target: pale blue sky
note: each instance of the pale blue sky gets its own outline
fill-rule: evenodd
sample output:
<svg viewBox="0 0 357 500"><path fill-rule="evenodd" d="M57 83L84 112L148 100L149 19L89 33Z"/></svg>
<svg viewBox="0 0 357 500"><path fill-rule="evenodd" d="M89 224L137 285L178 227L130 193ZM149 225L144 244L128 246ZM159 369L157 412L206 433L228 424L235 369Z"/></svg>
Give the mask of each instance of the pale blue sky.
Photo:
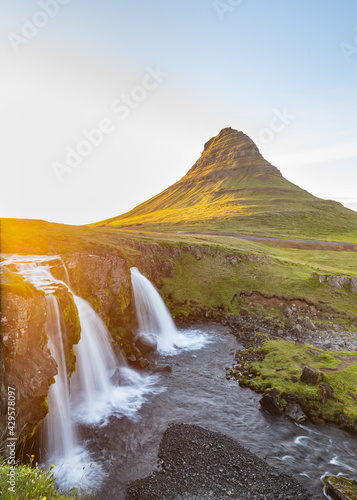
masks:
<svg viewBox="0 0 357 500"><path fill-rule="evenodd" d="M357 210L357 10L355 0L244 0L240 1L184 0L129 1L113 0L64 0L52 16L38 14L48 5L58 0L22 0L2 5L0 21L2 72L0 87L3 181L9 186L1 200L1 216L35 218L76 224L96 221L118 215L157 193L183 176L201 154L204 142L227 126L241 130L257 141L263 155L289 179L318 196L336 199ZM57 177L53 166L56 162L65 165L66 147L76 147L83 138L82 131L97 128L102 119L113 120L113 131L76 167ZM123 120L118 120L111 110L112 102L142 83L148 68L158 66L169 75ZM16 39L28 21L43 24L31 38ZM287 117L277 129L271 130L272 119L283 114ZM219 16L218 6L229 6Z"/></svg>

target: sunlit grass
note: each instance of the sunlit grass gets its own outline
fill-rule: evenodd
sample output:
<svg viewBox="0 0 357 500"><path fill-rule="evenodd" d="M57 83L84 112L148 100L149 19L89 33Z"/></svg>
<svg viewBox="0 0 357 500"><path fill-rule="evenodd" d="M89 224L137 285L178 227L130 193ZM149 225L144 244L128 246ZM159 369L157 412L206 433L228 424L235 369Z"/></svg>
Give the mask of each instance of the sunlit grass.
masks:
<svg viewBox="0 0 357 500"><path fill-rule="evenodd" d="M72 488L67 495L63 495L56 490L56 480L54 476L54 466L52 465L47 469L43 468L39 468L35 461L35 457L31 455L29 464L24 465L16 462L16 465L10 464L4 457L0 455L0 496L2 500L78 500L82 498L78 491L78 488Z"/></svg>
<svg viewBox="0 0 357 500"><path fill-rule="evenodd" d="M321 239L353 242L357 242L357 213L344 207L335 201L319 199L286 179L258 153L254 145L246 136L228 133L210 140L201 157L183 178L162 192L126 213L92 225L119 228L141 226L147 230L157 230L171 232L180 230L204 232L234 232L238 234L270 237L308 239Z"/></svg>

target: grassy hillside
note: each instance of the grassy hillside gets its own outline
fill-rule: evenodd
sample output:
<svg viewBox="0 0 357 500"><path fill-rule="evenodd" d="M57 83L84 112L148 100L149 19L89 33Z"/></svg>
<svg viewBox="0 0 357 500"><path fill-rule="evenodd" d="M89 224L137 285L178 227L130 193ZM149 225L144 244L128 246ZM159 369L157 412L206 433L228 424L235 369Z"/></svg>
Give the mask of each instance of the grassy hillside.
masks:
<svg viewBox="0 0 357 500"><path fill-rule="evenodd" d="M201 157L183 178L161 193L125 214L93 225L120 228L142 225L144 230L176 231L180 230L224 232L232 231L240 234L285 237L331 239L332 234L339 239L350 238L349 233L357 232L357 213L344 207L337 202L322 200L316 197L285 179L278 169L264 159L251 139L241 132L226 128L206 143Z"/></svg>
<svg viewBox="0 0 357 500"><path fill-rule="evenodd" d="M322 274L346 274L357 278L357 253L325 251L317 252L305 250L279 249L262 244L231 238L216 237L214 243L207 238L199 238L203 256L198 262L194 254L186 254L176 262L174 279L164 279L165 285L161 292L174 315L179 318L196 305L208 311L218 310L224 313L238 313L243 304L240 296L248 296L256 291L266 297L275 297L288 300L302 300L314 305L319 309L351 320L357 316L357 296L346 287L338 290L334 290L312 278L311 274L315 272ZM205 248L204 241L208 244L208 249L217 249L217 253L212 255L203 253ZM237 265L231 264L230 257L237 257Z"/></svg>
<svg viewBox="0 0 357 500"><path fill-rule="evenodd" d="M122 233L108 229L102 228L95 230L88 227L51 223L40 220L12 219L1 219L1 252L5 254L13 254L15 253L33 255L54 255L71 253L81 251L113 252L125 258L133 253L132 245L130 245L130 236L123 235Z"/></svg>
<svg viewBox="0 0 357 500"><path fill-rule="evenodd" d="M224 236L214 236L156 233L144 233L133 231L121 231L109 228L96 228L69 226L38 221L3 219L1 227L2 245L2 253L39 254L65 254L81 251L92 252L98 255L110 253L119 255L131 265L136 265L136 259L144 259L146 245L160 244L162 247L183 249L181 258L174 258L174 277L163 279L164 285L160 292L176 317L185 316L192 307L199 306L206 310L220 310L226 313L238 313L241 306L240 294L248 295L255 290L268 297L275 296L288 299L302 299L316 305L321 309L334 311L350 318L356 318L357 310L357 296L346 287L335 291L325 284L321 284L310 276L314 272L321 274L345 274L357 278L357 252L321 251L278 248L265 244ZM203 258L197 259L194 251L199 248ZM232 265L229 260L230 256L237 258L237 265Z"/></svg>

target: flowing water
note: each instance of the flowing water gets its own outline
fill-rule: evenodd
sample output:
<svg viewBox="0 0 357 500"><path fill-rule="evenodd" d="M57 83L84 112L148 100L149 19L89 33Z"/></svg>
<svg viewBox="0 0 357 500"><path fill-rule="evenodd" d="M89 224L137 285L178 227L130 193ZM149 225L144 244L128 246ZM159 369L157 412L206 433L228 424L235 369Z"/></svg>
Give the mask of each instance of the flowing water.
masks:
<svg viewBox="0 0 357 500"><path fill-rule="evenodd" d="M184 334L178 331L164 302L153 284L145 277L141 274L137 268L130 268L136 312L139 326L139 334L148 335L153 335L156 339L158 352L162 354L173 354L181 349L197 349L201 348L205 345L206 341L205 337L201 335L192 335L187 332Z"/></svg>
<svg viewBox="0 0 357 500"><path fill-rule="evenodd" d="M77 439L77 429L79 425L94 425L103 426L111 415L124 416L134 419L137 412L145 401L148 394L156 394L163 390L157 384L157 377L139 373L129 367L123 357L114 355L109 334L103 322L88 303L70 291L68 272L61 259L55 256L14 256L6 258L4 265L13 264L24 279L45 292L47 306L46 333L49 338L48 346L58 366L58 373L49 391L49 412L42 425L42 452L47 465L54 463L55 467L54 472L58 484L65 489L80 485L83 490L91 489L93 484L100 485L104 472L102 464L92 461L90 450L83 441ZM73 298L78 311L81 328L81 338L78 345L74 346L77 363L76 371L68 381L63 340L64 325L62 311L60 311L55 291L59 284L66 286ZM50 269L58 260L64 267L67 284L52 277Z"/></svg>
<svg viewBox="0 0 357 500"><path fill-rule="evenodd" d="M185 423L196 424L225 434L239 441L253 452L283 472L298 476L311 492L311 499L324 499L322 477L326 473L357 478L357 437L332 426L297 425L283 416L272 416L261 410L259 403L261 395L240 387L236 381L225 379L226 368L231 366L235 352L240 346L235 337L219 324L205 325L196 325L196 330L182 331L183 335L206 335L211 340L202 349L194 351L183 350L174 355L160 356L160 362L172 364L172 373L161 374L158 383L165 391L148 397L147 402L137 411L137 420L109 418L107 424L100 428L80 428L81 435L86 440L95 460L105 465L107 476L103 478L101 489L97 496L98 500L124 498L125 485L129 481L145 477L158 467L157 454L162 435L170 423Z"/></svg>
<svg viewBox="0 0 357 500"><path fill-rule="evenodd" d="M112 350L107 330L103 322L87 302L79 297L74 296L75 303L77 307L80 320L81 330L81 340L74 348L76 354L77 368L71 379L71 389L73 400L80 404L85 415L93 415L99 402L103 400L109 400L112 385L110 379L114 372L118 363Z"/></svg>
<svg viewBox="0 0 357 500"><path fill-rule="evenodd" d="M81 486L88 491L95 490L97 499L123 499L126 485L129 481L144 477L158 467L157 454L162 435L170 423L187 423L196 424L231 436L281 471L298 476L311 492L311 499L324 499L322 478L326 473L357 478L357 437L332 426L298 425L282 416L274 417L260 410L259 400L261 396L239 386L237 382L225 379L226 369L231 367L235 351L240 348L236 338L220 325L199 325L195 328L178 332L158 293L150 282L135 269L131 269L140 333L156 335L160 352L156 356L158 362L172 365L172 372L158 375L138 373L113 356L106 327L91 308L84 300L74 296L79 313L82 329L82 338L76 349L78 360L78 371L71 382L70 410L63 410L73 424L73 436L67 441L55 442L64 431L58 423L51 423L51 417L64 422L67 417L55 415L55 391L62 402L68 398L61 354L53 344L59 339L61 324L52 293L57 283L52 277L45 258L24 262L20 271L24 277L46 291L49 314L46 328L51 335L50 346L59 366L56 382L51 388L49 414L46 419L50 436L52 424L57 426L52 430L54 441L47 437L48 449L61 448L56 464L57 477L63 488L76 486L81 479Z"/></svg>
<svg viewBox="0 0 357 500"><path fill-rule="evenodd" d="M44 445L49 456L71 456L77 443L77 439L71 416L68 380L63 344L61 316L57 299L53 294L46 295L47 307L46 333L49 338L48 345L52 355L56 361L58 366L58 373L55 378L56 382L50 387L48 399L48 405L51 410L44 422ZM53 429L58 430L53 433Z"/></svg>

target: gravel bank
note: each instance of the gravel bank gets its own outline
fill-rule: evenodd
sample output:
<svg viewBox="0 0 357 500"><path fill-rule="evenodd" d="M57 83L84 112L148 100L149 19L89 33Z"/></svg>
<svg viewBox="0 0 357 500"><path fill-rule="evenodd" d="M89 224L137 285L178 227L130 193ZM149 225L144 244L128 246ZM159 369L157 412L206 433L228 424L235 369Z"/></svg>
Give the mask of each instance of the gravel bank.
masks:
<svg viewBox="0 0 357 500"><path fill-rule="evenodd" d="M222 434L210 431L194 425L180 424L172 426L164 433L159 452L160 470L154 472L147 478L133 482L127 487L126 500L179 500L183 499L198 500L210 499L217 500L247 500L307 500L312 498L297 480L290 476L281 473L234 440Z"/></svg>

